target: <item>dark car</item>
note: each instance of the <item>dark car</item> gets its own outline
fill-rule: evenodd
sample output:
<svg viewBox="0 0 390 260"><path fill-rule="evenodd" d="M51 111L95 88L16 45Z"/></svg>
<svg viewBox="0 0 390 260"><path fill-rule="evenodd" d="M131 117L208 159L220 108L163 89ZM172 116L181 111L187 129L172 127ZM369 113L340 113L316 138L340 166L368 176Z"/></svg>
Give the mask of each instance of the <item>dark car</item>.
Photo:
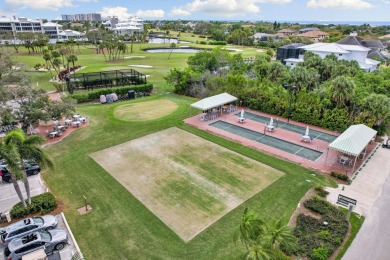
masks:
<svg viewBox="0 0 390 260"><path fill-rule="evenodd" d="M4 258L7 260L21 259L25 255L40 249L44 249L47 254L51 254L55 250L59 251L63 249L68 243L68 239L66 231L58 229L54 229L54 230L35 232L17 239L13 239L4 250Z"/></svg>
<svg viewBox="0 0 390 260"><path fill-rule="evenodd" d="M41 170L38 164L34 163L25 162L25 169L27 176L35 175L38 174ZM4 183L5 182L11 183L11 174L8 169L7 166L2 165L1 167L0 165L0 175Z"/></svg>

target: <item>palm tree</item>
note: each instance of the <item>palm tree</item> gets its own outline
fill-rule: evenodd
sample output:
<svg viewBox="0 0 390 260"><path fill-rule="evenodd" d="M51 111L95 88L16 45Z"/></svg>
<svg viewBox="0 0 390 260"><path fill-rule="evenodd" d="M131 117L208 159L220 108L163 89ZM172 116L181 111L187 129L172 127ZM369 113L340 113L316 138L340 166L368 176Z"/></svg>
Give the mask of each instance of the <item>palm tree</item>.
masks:
<svg viewBox="0 0 390 260"><path fill-rule="evenodd" d="M169 60L171 55L173 51L173 50L176 46L176 44L175 43L172 43L170 44L171 50L169 55L168 58Z"/></svg>
<svg viewBox="0 0 390 260"><path fill-rule="evenodd" d="M329 88L330 97L336 104L337 105L342 105L346 106L345 102L349 101L353 96L354 94L355 84L352 78L345 76L337 76L332 82L332 83Z"/></svg>
<svg viewBox="0 0 390 260"><path fill-rule="evenodd" d="M68 64L71 63L72 63L72 66L75 67L75 62L79 61L78 60L77 56L73 54L72 54L68 56L67 59Z"/></svg>
<svg viewBox="0 0 390 260"><path fill-rule="evenodd" d="M16 129L8 133L4 138L4 143L7 145L11 145L15 146L19 156L19 160L21 167L22 176L26 191L28 202L31 205L31 200L29 183L27 177L25 170L24 160L30 160L40 165L41 168L45 168L48 167L52 169L54 168L53 163L50 158L40 146L46 142L46 139L40 135L36 135L26 136L24 132L20 129Z"/></svg>
<svg viewBox="0 0 390 260"><path fill-rule="evenodd" d="M22 204L25 208L27 207L21 191L17 181L17 177L21 175L21 172L19 166L18 168L19 157L17 149L14 144L6 144L3 139L0 143L0 157L4 159L5 159L7 166L11 173L11 180L13 184L15 190Z"/></svg>
<svg viewBox="0 0 390 260"><path fill-rule="evenodd" d="M233 239L235 243L239 240L244 244L247 250L249 250L249 244L251 240L257 237L262 233L261 224L264 224L263 223L257 216L253 211L249 211L248 208L245 208L244 212L241 218L241 221L234 235Z"/></svg>
<svg viewBox="0 0 390 260"><path fill-rule="evenodd" d="M273 223L265 226L265 230L263 238L266 240L270 247L274 249L275 250L281 250L280 246L291 250L295 250L297 245L296 244L296 237L292 234L293 230L291 227L283 225L282 221L280 220L278 221Z"/></svg>

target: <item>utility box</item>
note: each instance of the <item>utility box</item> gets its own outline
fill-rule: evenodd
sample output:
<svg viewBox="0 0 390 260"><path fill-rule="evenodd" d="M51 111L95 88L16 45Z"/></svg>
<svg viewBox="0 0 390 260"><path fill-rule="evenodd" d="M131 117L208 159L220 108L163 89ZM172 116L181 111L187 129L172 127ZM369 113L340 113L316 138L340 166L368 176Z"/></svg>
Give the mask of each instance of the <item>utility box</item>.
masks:
<svg viewBox="0 0 390 260"><path fill-rule="evenodd" d="M131 99L135 99L135 91L133 90L129 90L128 93L128 98Z"/></svg>
<svg viewBox="0 0 390 260"><path fill-rule="evenodd" d="M9 212L5 212L4 214L7 220L7 222L11 222L11 217Z"/></svg>

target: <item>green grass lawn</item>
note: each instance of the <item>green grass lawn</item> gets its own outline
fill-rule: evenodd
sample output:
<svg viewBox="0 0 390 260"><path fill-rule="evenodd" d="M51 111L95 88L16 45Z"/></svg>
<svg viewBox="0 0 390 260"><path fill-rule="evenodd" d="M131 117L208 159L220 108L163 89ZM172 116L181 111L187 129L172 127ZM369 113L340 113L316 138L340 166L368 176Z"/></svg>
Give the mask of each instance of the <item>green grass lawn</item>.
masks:
<svg viewBox="0 0 390 260"><path fill-rule="evenodd" d="M245 207L249 207L258 213L266 221L282 218L286 223L300 199L310 187L316 184L329 185L329 181L307 169L281 160L252 149L183 124L182 120L189 115L189 105L194 99L168 94L164 94L136 100L135 102L158 99L162 97L176 102L180 108L172 114L157 120L142 122L128 122L115 119L113 113L115 107L126 103L116 103L108 105L86 105L78 106L77 111L90 117L90 125L73 133L57 144L51 146L47 149L55 162L56 172L43 175L55 195L66 204L65 214L80 246L87 259L122 259L131 257L133 259L236 259L245 250L241 247L235 247L232 239L235 228ZM217 222L189 242L185 243L110 175L92 160L89 154L172 126L176 126L215 143L287 173L278 180L223 217ZM83 196L87 197L94 210L83 216L79 216L76 209L83 206Z"/></svg>
<svg viewBox="0 0 390 260"><path fill-rule="evenodd" d="M135 69L149 75L148 81L153 83L156 93L150 97L142 98L136 100L103 105L77 105L77 112L89 117L91 125L76 131L62 141L47 148L55 163L56 171L42 174L44 178L57 198L65 202L65 214L86 259L237 259L245 249L241 246L235 246L232 239L233 234L245 207L251 208L266 221L281 219L286 223L303 195L315 184L334 185L334 183L311 171L295 164L287 162L184 124L182 120L189 116L189 105L196 99L169 94L173 90L162 77L173 67L184 68L189 54L173 53L168 61L169 53L148 53L139 49L149 46L158 46L153 44L134 44L134 53L126 53L125 56L137 55L146 57L142 59L126 59L120 62L106 63L102 54L95 54L93 46L87 45L80 48L77 65L88 66L80 72L92 72L125 67L131 64L152 65L152 69ZM223 217L188 243L183 242L180 238L89 156L91 153L168 128L175 126L286 173L275 182ZM174 113L154 120L133 122L116 119L113 114L116 107L134 102L139 102L157 100L163 98L177 103L178 108ZM22 47L16 59L32 67L37 63L45 63L40 55L28 55ZM55 90L49 82L50 73L33 73L33 80L46 90ZM84 205L84 195L94 210L83 216L79 216L76 210ZM243 50L242 55L247 57L259 54L254 48L244 48L234 47ZM192 45L202 47L214 47L216 46Z"/></svg>

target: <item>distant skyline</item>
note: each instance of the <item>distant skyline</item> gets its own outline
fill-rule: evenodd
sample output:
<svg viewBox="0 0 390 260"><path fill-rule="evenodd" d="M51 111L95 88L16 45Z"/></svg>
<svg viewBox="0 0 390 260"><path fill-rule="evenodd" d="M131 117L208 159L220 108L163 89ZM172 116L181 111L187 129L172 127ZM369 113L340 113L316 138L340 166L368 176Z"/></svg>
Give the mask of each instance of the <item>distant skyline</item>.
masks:
<svg viewBox="0 0 390 260"><path fill-rule="evenodd" d="M146 20L174 20L178 19L187 20L233 20L254 21L258 20L281 21L368 21L390 21L390 0L172 0L168 1L160 0L127 1L109 0L0 0L0 16L12 16L34 18L43 18L51 20L60 19L62 14L94 13L100 13L102 17L111 16L117 16L122 19L132 15L136 15Z"/></svg>

